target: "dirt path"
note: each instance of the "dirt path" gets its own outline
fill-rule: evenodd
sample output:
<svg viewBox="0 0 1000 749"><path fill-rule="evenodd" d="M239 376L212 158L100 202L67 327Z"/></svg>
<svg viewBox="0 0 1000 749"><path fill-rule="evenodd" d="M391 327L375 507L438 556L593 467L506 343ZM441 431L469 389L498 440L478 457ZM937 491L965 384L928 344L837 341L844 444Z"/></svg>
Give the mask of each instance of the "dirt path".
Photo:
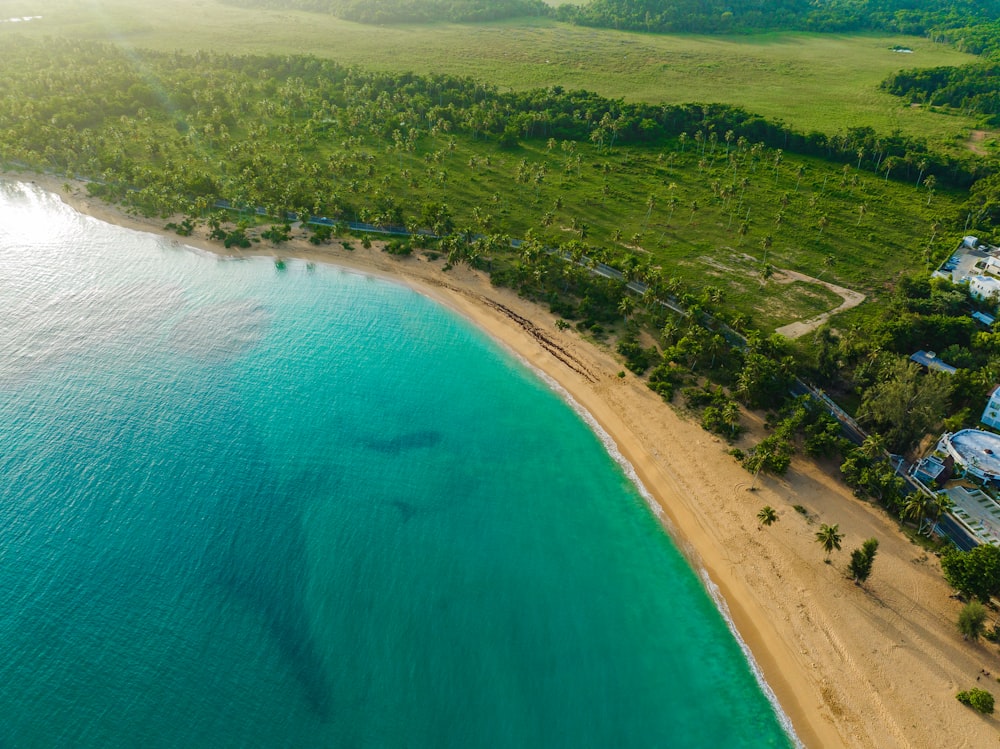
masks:
<svg viewBox="0 0 1000 749"><path fill-rule="evenodd" d="M982 144L986 140L987 136L993 134L989 131L983 130L972 130L969 138L966 142L966 145L969 150L978 155L988 155L988 152Z"/></svg>
<svg viewBox="0 0 1000 749"><path fill-rule="evenodd" d="M778 328L776 332L790 339L794 339L813 331L826 321L830 316L859 305L866 299L865 295L860 293L817 278L789 270L778 270L777 272L790 279L822 285L842 298L843 302L837 307L808 320L794 322Z"/></svg>

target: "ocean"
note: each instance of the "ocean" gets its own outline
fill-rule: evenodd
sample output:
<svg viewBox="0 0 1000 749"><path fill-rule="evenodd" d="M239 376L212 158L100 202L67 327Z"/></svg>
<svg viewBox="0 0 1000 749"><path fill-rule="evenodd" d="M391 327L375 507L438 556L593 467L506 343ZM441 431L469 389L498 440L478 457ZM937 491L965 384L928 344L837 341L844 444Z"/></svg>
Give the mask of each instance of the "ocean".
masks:
<svg viewBox="0 0 1000 749"><path fill-rule="evenodd" d="M788 747L795 743L718 607L666 533L609 443L553 387L468 322L406 287L332 266L226 259L80 215L34 185L0 181L0 643L0 747L727 747Z"/></svg>

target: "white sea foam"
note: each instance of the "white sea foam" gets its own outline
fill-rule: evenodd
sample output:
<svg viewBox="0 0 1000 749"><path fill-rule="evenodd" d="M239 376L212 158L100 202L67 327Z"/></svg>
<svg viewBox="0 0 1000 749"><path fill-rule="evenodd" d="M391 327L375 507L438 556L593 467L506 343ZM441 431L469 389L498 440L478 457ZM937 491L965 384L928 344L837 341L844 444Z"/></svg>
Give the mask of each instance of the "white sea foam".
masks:
<svg viewBox="0 0 1000 749"><path fill-rule="evenodd" d="M789 737L799 749L806 747L797 736L791 721L782 709L775 693L767 682L759 665L735 625L725 600L718 587L711 579L705 569L699 567L698 572L706 589L712 598L743 653L762 691L772 706L780 723Z"/></svg>
<svg viewBox="0 0 1000 749"><path fill-rule="evenodd" d="M590 412L574 399L570 393L550 376L529 364L522 356L517 357L533 371L581 417L598 437L611 457L621 468L637 489L655 515L664 523L672 539L682 547L686 558L691 562L731 633L737 642L761 690L771 705L779 722L789 738L798 749L804 749L804 745L795 733L791 720L783 710L774 692L766 680L762 671L749 648L736 627L727 604L718 587L711 579L706 570L695 562L697 555L689 545L678 540L678 535L660 505L642 482L630 461L622 454L614 440Z"/></svg>

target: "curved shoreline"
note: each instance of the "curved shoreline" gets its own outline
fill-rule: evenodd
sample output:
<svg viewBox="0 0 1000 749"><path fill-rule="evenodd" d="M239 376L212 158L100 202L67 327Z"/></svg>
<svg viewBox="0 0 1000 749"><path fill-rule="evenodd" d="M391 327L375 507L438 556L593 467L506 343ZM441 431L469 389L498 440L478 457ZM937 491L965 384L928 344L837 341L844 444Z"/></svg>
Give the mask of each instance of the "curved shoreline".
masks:
<svg viewBox="0 0 1000 749"><path fill-rule="evenodd" d="M786 478L765 480L758 492L748 493L749 477L726 453L728 446L669 408L635 376L617 377L622 365L609 352L555 327L555 316L506 289L494 289L484 275L461 266L444 275L437 265L417 258L394 258L376 249L317 248L302 240L246 252L228 251L202 237L175 238L162 229L162 221L138 219L88 196L63 180L11 175L10 179L35 182L80 212L110 223L167 236L182 244L226 256L260 255L303 258L403 282L461 314L563 388L611 438L661 511L665 527L691 562L719 592L735 628L759 666L799 739L809 747L933 747L953 744L979 746L996 743L996 721L973 714L954 700L955 692L975 685L980 670L1000 671L995 650L963 642L953 626L959 608L942 579L936 562L907 541L884 514L855 499L828 470L797 458ZM819 520L841 524L847 549L873 534L881 540L880 555L867 590L851 585L836 566L824 565L810 526ZM762 531L757 528L755 512L765 502L778 509L782 522ZM744 415L753 433L762 434L762 425L754 415ZM807 515L793 511L792 505L806 506Z"/></svg>

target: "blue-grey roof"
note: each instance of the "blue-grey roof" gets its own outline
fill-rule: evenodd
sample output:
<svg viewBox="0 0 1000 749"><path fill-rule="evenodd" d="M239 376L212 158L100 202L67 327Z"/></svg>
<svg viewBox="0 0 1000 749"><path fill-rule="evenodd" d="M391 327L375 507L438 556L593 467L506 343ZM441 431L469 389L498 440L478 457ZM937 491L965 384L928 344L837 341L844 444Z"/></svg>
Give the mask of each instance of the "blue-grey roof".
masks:
<svg viewBox="0 0 1000 749"><path fill-rule="evenodd" d="M929 369L944 372L948 374L954 374L957 370L957 368L944 362L935 355L934 352L929 352L921 350L911 355L910 360L915 362Z"/></svg>

